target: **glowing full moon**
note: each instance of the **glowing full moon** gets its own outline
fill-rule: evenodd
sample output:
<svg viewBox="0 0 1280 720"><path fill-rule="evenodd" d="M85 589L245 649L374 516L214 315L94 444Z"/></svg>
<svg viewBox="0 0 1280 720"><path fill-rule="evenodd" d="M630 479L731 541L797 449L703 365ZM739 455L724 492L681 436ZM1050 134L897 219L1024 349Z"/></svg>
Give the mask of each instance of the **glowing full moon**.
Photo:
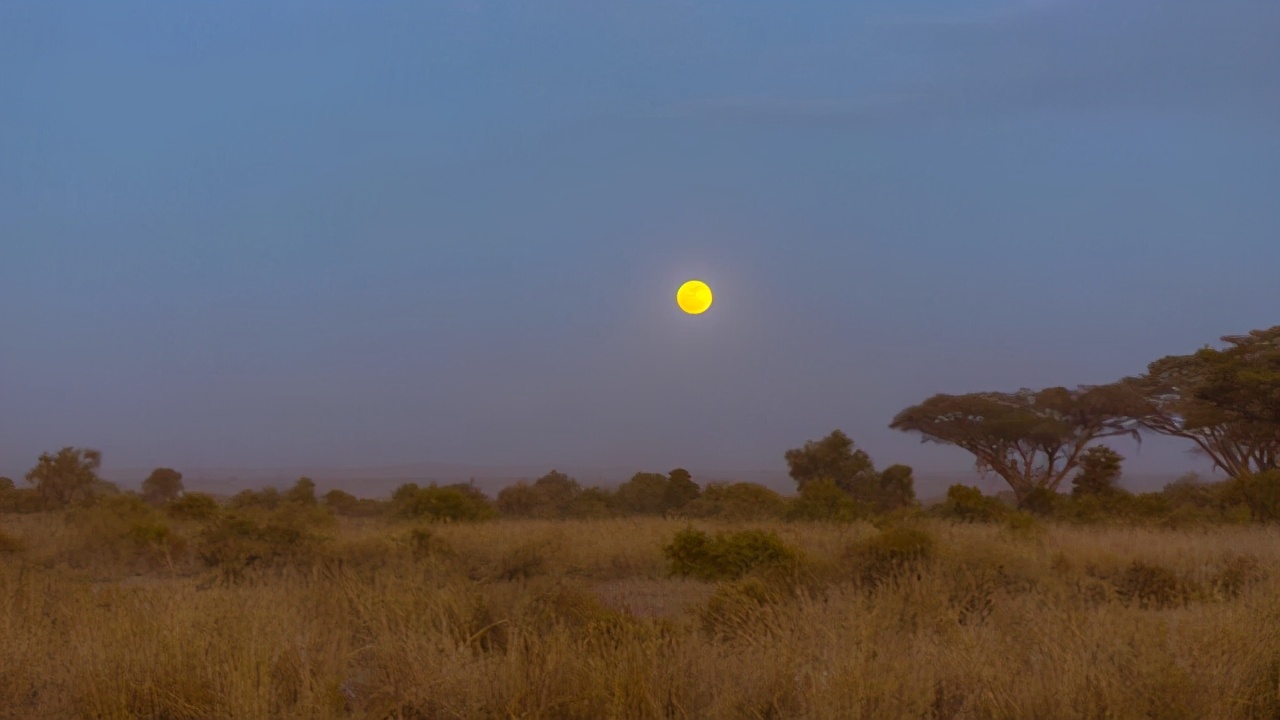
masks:
<svg viewBox="0 0 1280 720"><path fill-rule="evenodd" d="M711 290L707 284L698 280L690 280L682 285L677 292L676 297L677 304L686 314L697 315L703 313L711 306L713 298Z"/></svg>

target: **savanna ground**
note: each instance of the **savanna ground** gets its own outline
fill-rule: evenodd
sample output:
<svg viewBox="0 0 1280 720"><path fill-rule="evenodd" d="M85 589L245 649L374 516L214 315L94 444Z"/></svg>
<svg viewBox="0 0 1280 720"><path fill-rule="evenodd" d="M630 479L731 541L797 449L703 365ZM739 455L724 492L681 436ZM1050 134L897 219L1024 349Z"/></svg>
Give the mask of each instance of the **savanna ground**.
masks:
<svg viewBox="0 0 1280 720"><path fill-rule="evenodd" d="M666 520L659 518L423 524L305 513L289 518L150 522L143 508L121 501L117 507L0 517L0 717L9 718L854 718L1160 718L1280 718L1280 528L1263 524L1176 529L1077 526L1031 522L974 525L917 517L894 525Z"/></svg>

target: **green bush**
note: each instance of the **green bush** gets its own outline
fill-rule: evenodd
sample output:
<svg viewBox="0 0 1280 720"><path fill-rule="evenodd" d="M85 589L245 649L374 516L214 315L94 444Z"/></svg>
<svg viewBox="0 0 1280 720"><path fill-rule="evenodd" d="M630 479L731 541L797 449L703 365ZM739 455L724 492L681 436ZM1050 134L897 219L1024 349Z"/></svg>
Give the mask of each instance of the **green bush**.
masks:
<svg viewBox="0 0 1280 720"><path fill-rule="evenodd" d="M787 513L788 519L801 521L850 522L870 515L867 509L856 503L850 495L829 479L820 479L807 482L800 489L798 495L791 503Z"/></svg>
<svg viewBox="0 0 1280 720"><path fill-rule="evenodd" d="M230 499L230 507L235 510L243 510L253 508L259 508L269 510L274 510L280 505L281 499L279 491L271 486L258 491L247 489L236 494Z"/></svg>
<svg viewBox="0 0 1280 720"><path fill-rule="evenodd" d="M668 561L673 575L708 580L737 579L755 570L783 567L797 563L801 557L800 551L788 545L773 531L749 530L713 535L691 528L678 532L669 544L663 547L663 553Z"/></svg>
<svg viewBox="0 0 1280 720"><path fill-rule="evenodd" d="M893 526L881 530L878 535L850 546L845 555L853 567L855 579L864 584L874 585L913 570L933 559L936 545L935 538L926 530L905 526Z"/></svg>
<svg viewBox="0 0 1280 720"><path fill-rule="evenodd" d="M1253 520L1264 522L1280 521L1280 469L1260 473L1242 475L1222 483L1222 500L1226 505L1237 504L1247 507Z"/></svg>
<svg viewBox="0 0 1280 720"><path fill-rule="evenodd" d="M186 542L169 528L160 512L134 493L120 493L95 499L91 505L74 507L66 512L65 521L72 529L72 542L68 544L66 560L76 566L106 563L130 563L143 562L153 565L159 562L170 563L185 552Z"/></svg>
<svg viewBox="0 0 1280 720"><path fill-rule="evenodd" d="M1051 516L1064 499L1055 491L1045 487L1035 487L1022 498L1019 508L1035 515L1044 516Z"/></svg>
<svg viewBox="0 0 1280 720"><path fill-rule="evenodd" d="M1186 599L1183 585L1176 574L1171 570L1162 566L1134 561L1113 581L1118 595L1126 602L1145 609L1160 609L1173 607Z"/></svg>
<svg viewBox="0 0 1280 720"><path fill-rule="evenodd" d="M1010 508L996 498L984 495L978 488L962 485L953 485L948 488L945 502L934 508L934 514L943 518L965 522L981 522L985 523L996 522L1002 519L1010 512Z"/></svg>
<svg viewBox="0 0 1280 720"><path fill-rule="evenodd" d="M272 513L258 509L224 514L202 532L198 538L196 554L206 566L218 570L226 580L242 580L244 571L250 567L275 567L308 563L319 558L319 550L331 537L324 532L334 525L334 517L327 508L291 503Z"/></svg>
<svg viewBox="0 0 1280 720"><path fill-rule="evenodd" d="M735 521L747 521L777 519L785 517L788 509L788 500L775 491L759 484L742 482L733 484L710 483L699 498L690 502L674 514L682 517L699 518L711 518Z"/></svg>
<svg viewBox="0 0 1280 720"><path fill-rule="evenodd" d="M215 518L221 509L217 501L213 496L203 493L194 492L185 494L167 504L164 509L170 516L177 519L206 521Z"/></svg>
<svg viewBox="0 0 1280 720"><path fill-rule="evenodd" d="M411 492L400 493L395 502L396 511L399 516L412 519L426 519L436 521L479 521L491 519L497 516L497 511L484 494L468 485L453 485L441 487L433 483L425 488L418 488Z"/></svg>

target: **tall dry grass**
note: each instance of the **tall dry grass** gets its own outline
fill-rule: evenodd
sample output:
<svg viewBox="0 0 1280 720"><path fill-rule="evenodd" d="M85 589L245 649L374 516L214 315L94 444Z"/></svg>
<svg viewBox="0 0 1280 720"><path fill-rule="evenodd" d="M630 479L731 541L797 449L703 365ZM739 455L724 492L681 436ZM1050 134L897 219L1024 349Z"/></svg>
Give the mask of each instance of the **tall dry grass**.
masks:
<svg viewBox="0 0 1280 720"><path fill-rule="evenodd" d="M306 556L228 577L205 568L181 542L141 558L103 546L96 557L91 529L62 523L53 516L8 516L0 520L14 545L0 555L0 718L54 718L915 718L1280 718L1280 530L1258 526L1181 532L1146 529L1022 528L923 523L935 540L932 556L869 580L858 555L879 533L869 525L750 524L775 531L806 557L800 573L761 575L716 584L669 578L661 548L686 524L658 519L395 527L372 520L343 522ZM175 535L194 545L199 526L178 525Z"/></svg>

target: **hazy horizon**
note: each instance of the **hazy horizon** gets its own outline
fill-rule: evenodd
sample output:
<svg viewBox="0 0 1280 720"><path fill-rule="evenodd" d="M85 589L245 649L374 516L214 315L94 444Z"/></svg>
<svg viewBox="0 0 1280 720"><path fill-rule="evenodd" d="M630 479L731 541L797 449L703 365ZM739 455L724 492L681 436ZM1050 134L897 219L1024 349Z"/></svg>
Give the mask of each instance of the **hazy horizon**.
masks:
<svg viewBox="0 0 1280 720"><path fill-rule="evenodd" d="M858 4L597 3L178 4L0 3L0 474L20 479L41 453L69 446L98 448L111 468L366 468L416 463L785 473L784 451L842 428L881 466L907 462L922 476L969 472L973 456L888 429L893 414L934 394L1102 383L1142 372L1150 361L1280 322L1280 4L1238 0L1064 0ZM1209 471L1185 441L1115 442L1133 478ZM717 299L705 316L682 316L673 294L690 277L708 281Z"/></svg>

